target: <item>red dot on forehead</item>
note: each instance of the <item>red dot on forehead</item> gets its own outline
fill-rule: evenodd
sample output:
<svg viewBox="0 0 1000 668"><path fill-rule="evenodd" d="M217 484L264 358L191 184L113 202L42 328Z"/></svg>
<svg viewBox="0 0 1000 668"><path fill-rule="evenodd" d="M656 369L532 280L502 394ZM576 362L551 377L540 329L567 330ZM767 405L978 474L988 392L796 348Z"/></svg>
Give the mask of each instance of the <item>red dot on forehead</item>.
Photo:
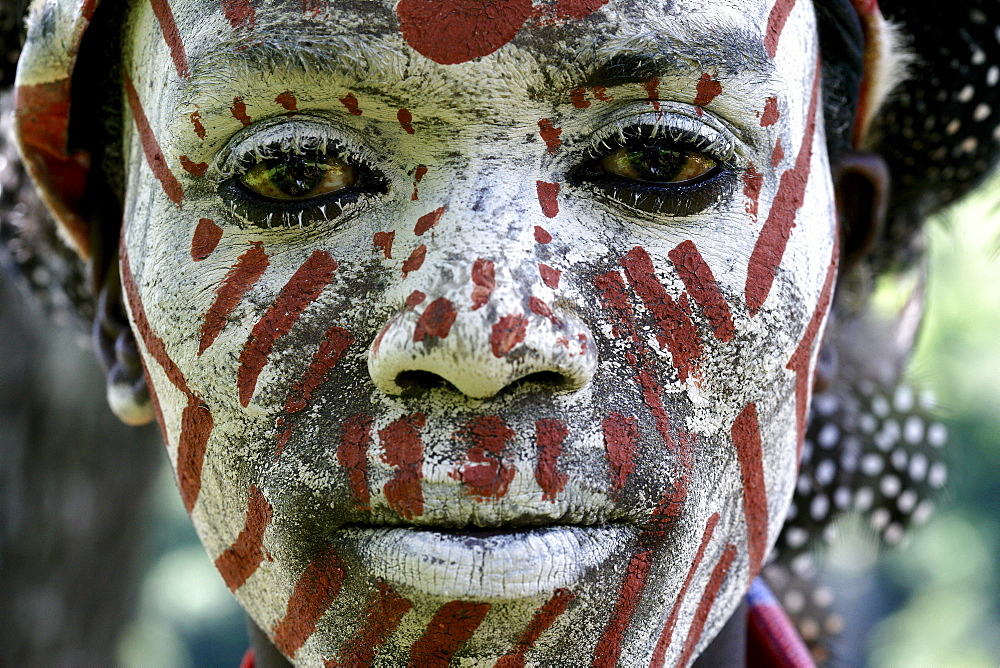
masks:
<svg viewBox="0 0 1000 668"><path fill-rule="evenodd" d="M513 39L533 11L532 0L401 0L396 8L403 36L409 45L422 55L440 64L458 64L493 53Z"/></svg>

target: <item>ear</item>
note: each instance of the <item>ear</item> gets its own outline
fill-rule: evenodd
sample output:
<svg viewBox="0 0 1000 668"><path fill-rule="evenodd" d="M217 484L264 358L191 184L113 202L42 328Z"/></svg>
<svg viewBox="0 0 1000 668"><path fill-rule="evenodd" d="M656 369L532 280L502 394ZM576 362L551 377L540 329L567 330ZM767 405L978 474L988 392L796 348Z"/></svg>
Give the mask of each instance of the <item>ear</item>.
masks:
<svg viewBox="0 0 1000 668"><path fill-rule="evenodd" d="M847 275L874 247L883 230L887 210L890 181L889 170L883 158L878 154L850 152L837 158L832 170L841 239L841 251L840 270L842 275Z"/></svg>
<svg viewBox="0 0 1000 668"><path fill-rule="evenodd" d="M138 427L153 420L154 412L144 372L134 336L125 314L118 270L118 258L114 256L100 286L95 318L92 330L92 338L95 351L107 375L107 399L113 413L126 424Z"/></svg>

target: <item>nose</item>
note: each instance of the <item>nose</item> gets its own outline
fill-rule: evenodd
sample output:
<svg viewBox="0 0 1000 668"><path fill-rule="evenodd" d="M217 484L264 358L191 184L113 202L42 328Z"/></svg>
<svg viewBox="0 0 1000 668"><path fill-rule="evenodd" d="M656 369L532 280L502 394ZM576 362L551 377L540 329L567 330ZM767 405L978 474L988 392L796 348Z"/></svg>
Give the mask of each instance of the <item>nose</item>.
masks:
<svg viewBox="0 0 1000 668"><path fill-rule="evenodd" d="M414 290L401 310L392 316L369 348L368 369L374 384L385 393L398 396L411 384L434 384L444 380L468 398L487 399L520 382L538 380L566 392L584 387L592 378L597 365L597 352L587 325L573 313L554 311L544 299L547 290L532 279L538 271L514 271L489 259L451 261L449 269L435 272L438 279L425 291ZM459 277L447 281L444 276Z"/></svg>

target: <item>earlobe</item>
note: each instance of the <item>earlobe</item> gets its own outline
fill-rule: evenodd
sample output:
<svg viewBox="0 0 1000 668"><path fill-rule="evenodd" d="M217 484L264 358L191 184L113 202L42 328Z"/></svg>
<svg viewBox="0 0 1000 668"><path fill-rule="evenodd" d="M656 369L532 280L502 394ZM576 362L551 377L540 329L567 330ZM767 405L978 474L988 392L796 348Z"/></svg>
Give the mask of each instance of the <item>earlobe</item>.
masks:
<svg viewBox="0 0 1000 668"><path fill-rule="evenodd" d="M106 383L107 399L113 413L127 425L139 426L149 423L154 417L152 402L134 336L126 317L122 300L117 258L114 258L104 278L98 296L96 313L92 331L92 339L96 354L104 369L107 377Z"/></svg>
<svg viewBox="0 0 1000 668"><path fill-rule="evenodd" d="M841 241L841 274L846 275L867 255L872 251L883 229L887 210L890 184L890 173L884 159L878 154L852 152L839 157L832 169Z"/></svg>

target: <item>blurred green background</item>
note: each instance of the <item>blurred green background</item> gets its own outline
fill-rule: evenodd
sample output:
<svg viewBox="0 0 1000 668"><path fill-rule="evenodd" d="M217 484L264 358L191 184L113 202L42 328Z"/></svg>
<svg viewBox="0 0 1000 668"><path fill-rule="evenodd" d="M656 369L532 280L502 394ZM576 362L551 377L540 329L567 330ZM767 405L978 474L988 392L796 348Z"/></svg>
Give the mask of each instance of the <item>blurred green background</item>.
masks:
<svg viewBox="0 0 1000 668"><path fill-rule="evenodd" d="M1000 486L1000 203L1000 180L996 180L979 195L954 208L931 225L931 274L926 321L911 373L918 385L935 391L950 432L950 475L947 491L932 519L913 534L911 542L875 561L875 551L849 543L831 551L831 568L866 581L881 593L878 606L901 601L902 607L865 630L863 654L870 666L1000 666ZM236 667L247 645L243 616L195 537L165 463L149 510L146 572L142 581L138 611L119 644L119 663L126 667Z"/></svg>

